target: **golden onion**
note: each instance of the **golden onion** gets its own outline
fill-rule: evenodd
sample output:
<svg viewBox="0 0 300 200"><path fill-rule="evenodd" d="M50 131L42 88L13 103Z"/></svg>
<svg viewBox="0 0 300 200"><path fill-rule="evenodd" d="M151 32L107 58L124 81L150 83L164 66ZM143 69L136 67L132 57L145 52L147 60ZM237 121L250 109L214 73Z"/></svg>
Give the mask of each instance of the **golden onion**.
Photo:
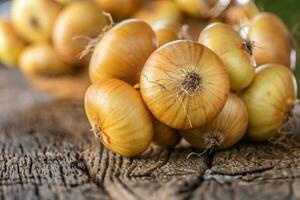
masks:
<svg viewBox="0 0 300 200"><path fill-rule="evenodd" d="M170 148L175 146L179 143L181 139L181 135L180 135L178 130L174 129L171 128L165 125L158 121L159 120L154 119L153 125L154 131L153 143L158 146L164 148Z"/></svg>
<svg viewBox="0 0 300 200"><path fill-rule="evenodd" d="M24 50L20 56L20 69L26 74L30 75L51 76L57 76L61 75L68 74L75 70L75 68L74 67L64 63L60 58L59 56L50 44L44 43L38 43L40 44L35 44L24 49Z"/></svg>
<svg viewBox="0 0 300 200"><path fill-rule="evenodd" d="M90 65L90 77L92 82L109 78L117 78L133 85L139 82L140 73L146 61L150 55L156 48L156 41L155 34L150 26L141 20L135 19L129 19L121 22L108 31L96 46L91 58Z"/></svg>
<svg viewBox="0 0 300 200"><path fill-rule="evenodd" d="M106 79L106 80L93 83L88 89L85 98L85 111L92 128L95 135L100 138L103 144L109 149L118 154L129 157L136 156L145 151L151 142L153 135L153 129L152 118L144 104L138 91L128 84L120 80L114 79Z"/></svg>
<svg viewBox="0 0 300 200"><path fill-rule="evenodd" d="M293 117L292 114L293 109L296 103L297 93L297 88L294 76L288 68L280 64L267 64L257 68L257 74L252 84L243 92L241 96L247 106L249 114L249 126L247 135L250 139L260 141L266 140L270 138L280 131L289 121Z"/></svg>
<svg viewBox="0 0 300 200"><path fill-rule="evenodd" d="M91 39L97 38L98 35L102 33L103 28L109 23L107 17L102 14L100 9L99 9L92 2L78 1L67 6L59 15L54 26L53 35L52 33L53 43L55 48L61 57L64 61L70 64L76 64L85 62L85 60L80 60L80 53L85 49Z"/></svg>
<svg viewBox="0 0 300 200"><path fill-rule="evenodd" d="M220 59L210 50L197 42L182 40L172 42L165 45L156 50L148 59L143 69L141 76L140 87L143 98L148 108L155 117L163 123L173 128L182 129L196 128L212 120L221 110L225 103L229 90L229 80L228 75Z"/></svg>
<svg viewBox="0 0 300 200"><path fill-rule="evenodd" d="M271 63L279 63L288 67L295 68L295 62L294 55L295 57L295 52L291 38L290 34L287 27L285 25L278 17L270 13L260 13L250 22L249 27L249 31L248 35L250 39L254 42L253 53L257 64L259 65Z"/></svg>
<svg viewBox="0 0 300 200"><path fill-rule="evenodd" d="M47 42L50 40L53 28L56 18L60 11L62 7L61 5L57 3L52 0L13 0L12 7L12 13L11 11L13 25L19 34L27 40L34 42Z"/></svg>
<svg viewBox="0 0 300 200"><path fill-rule="evenodd" d="M228 148L232 146L238 142L242 138L245 133L247 129L248 121L248 114L247 109L243 101L235 94L231 93L228 97L225 105L219 115L215 119L201 127L196 129L184 130L181 131L182 136L190 143L194 146L202 150L219 150Z"/></svg>
<svg viewBox="0 0 300 200"><path fill-rule="evenodd" d="M169 42L174 41L179 39L180 35L181 28L179 23L174 22L170 21L158 21L152 26L157 38L158 46L159 47Z"/></svg>
<svg viewBox="0 0 300 200"><path fill-rule="evenodd" d="M251 58L251 49L248 49L246 43L239 34L229 25L217 22L209 25L202 31L199 37L199 42L206 46L218 55L224 64L229 75L230 79L230 88L233 90L241 90L247 87L252 81L254 79L255 71Z"/></svg>

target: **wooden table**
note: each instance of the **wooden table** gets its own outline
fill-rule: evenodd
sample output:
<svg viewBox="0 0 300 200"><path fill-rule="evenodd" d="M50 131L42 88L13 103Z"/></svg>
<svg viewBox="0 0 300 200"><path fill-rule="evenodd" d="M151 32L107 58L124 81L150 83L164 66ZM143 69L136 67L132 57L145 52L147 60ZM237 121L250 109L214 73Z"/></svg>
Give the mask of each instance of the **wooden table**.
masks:
<svg viewBox="0 0 300 200"><path fill-rule="evenodd" d="M270 142L258 144L241 144L229 150L218 152L213 155L202 155L187 156L196 149L182 149L160 151L156 149L150 149L142 156L130 159L119 156L110 152L97 142L91 132L84 113L82 102L69 100L59 101L54 101L32 89L20 73L14 70L0 69L0 199L26 199L30 200L39 199L68 199L72 200L85 199L153 199L157 200L180 199L252 199L300 199L300 138L296 135L283 135Z"/></svg>

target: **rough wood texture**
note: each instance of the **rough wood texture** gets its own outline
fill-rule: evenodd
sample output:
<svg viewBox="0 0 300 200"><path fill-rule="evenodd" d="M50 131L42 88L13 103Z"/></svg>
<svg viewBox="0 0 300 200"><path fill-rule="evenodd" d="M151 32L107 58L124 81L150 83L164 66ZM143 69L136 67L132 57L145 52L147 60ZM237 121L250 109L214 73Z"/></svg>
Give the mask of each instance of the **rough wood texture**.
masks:
<svg viewBox="0 0 300 200"><path fill-rule="evenodd" d="M141 156L137 158L124 158L110 152L97 142L91 133L80 101L52 101L47 97L31 89L18 72L4 69L0 69L0 199L127 199L252 199L300 199L300 139L298 135L284 135L271 142L256 144L240 144L230 150L218 152L213 155L190 154L194 149L159 150L151 148Z"/></svg>

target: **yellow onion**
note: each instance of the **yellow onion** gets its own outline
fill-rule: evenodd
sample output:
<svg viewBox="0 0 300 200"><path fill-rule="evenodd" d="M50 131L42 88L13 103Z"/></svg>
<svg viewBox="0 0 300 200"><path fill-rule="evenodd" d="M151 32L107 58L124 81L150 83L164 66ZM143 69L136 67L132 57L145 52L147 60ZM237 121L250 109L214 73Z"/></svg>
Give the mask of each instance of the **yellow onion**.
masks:
<svg viewBox="0 0 300 200"><path fill-rule="evenodd" d="M180 40L166 44L155 51L148 59L142 71L140 85L142 96L148 108L155 117L157 119L163 123L173 128L182 129L196 128L212 120L221 110L225 103L229 90L229 80L228 75L221 61L211 50L196 42L185 40Z"/></svg>
<svg viewBox="0 0 300 200"><path fill-rule="evenodd" d="M158 121L159 120L154 119L153 125L154 131L153 143L158 146L164 148L170 148L175 146L179 143L181 139L181 135L180 135L178 130L174 129L171 128L165 125Z"/></svg>
<svg viewBox="0 0 300 200"><path fill-rule="evenodd" d="M143 5L134 15L135 18L141 19L152 25L158 21L162 20L178 22L181 21L182 17L182 13L173 0L157 0L153 1L145 1Z"/></svg>
<svg viewBox="0 0 300 200"><path fill-rule="evenodd" d="M218 16L226 9L230 2L230 0L176 0L177 3L180 8L188 14L194 17L212 18Z"/></svg>
<svg viewBox="0 0 300 200"><path fill-rule="evenodd" d="M294 60L294 51L293 46L288 28L285 25L278 17L270 13L260 13L250 22L249 27L249 31L248 35L250 39L254 42L255 46L253 48L253 53L257 64L259 65L271 63L279 63L289 67L294 67L293 58Z"/></svg>
<svg viewBox="0 0 300 200"><path fill-rule="evenodd" d="M144 104L138 91L128 84L120 80L114 79L106 79L106 80L93 83L87 90L85 98L85 111L92 128L95 135L100 138L103 144L112 151L121 155L129 157L136 156L145 151L151 142L153 135L153 129L152 118Z"/></svg>
<svg viewBox="0 0 300 200"><path fill-rule="evenodd" d="M64 9L59 15L55 24L53 32L53 41L55 48L65 62L72 64L81 63L85 60L80 61L79 57L81 52L85 49L91 39L96 38L102 31L105 26L108 25L108 21L107 17L102 14L100 9L97 8L94 3L84 1L80 1L71 4Z"/></svg>
<svg viewBox="0 0 300 200"><path fill-rule="evenodd" d="M280 64L267 64L257 68L257 73L253 82L242 94L242 98L246 104L249 114L249 127L247 133L247 135L250 139L260 141L267 140L280 131L289 121L292 117L292 111L295 105L297 96L297 88L295 78L288 68Z"/></svg>
<svg viewBox="0 0 300 200"><path fill-rule="evenodd" d="M153 29L156 35L158 46L159 47L163 45L172 41L177 40L179 39L180 35L181 28L179 23L174 22L170 21L158 21L153 25Z"/></svg>
<svg viewBox="0 0 300 200"><path fill-rule="evenodd" d="M238 142L244 135L247 129L248 121L248 114L247 109L243 101L235 94L231 93L228 97L224 107L220 113L215 119L201 127L196 129L192 129L186 130L181 131L182 136L190 143L194 146L202 150L219 150L228 148L232 146Z"/></svg>
<svg viewBox="0 0 300 200"><path fill-rule="evenodd" d="M253 79L255 74L255 70L251 61L251 49L248 49L239 33L234 30L231 26L221 23L217 22L209 25L202 31L199 37L199 42L206 46L218 55L224 64L229 75L230 79L230 88L233 90L240 90L246 88L250 84Z"/></svg>
<svg viewBox="0 0 300 200"><path fill-rule="evenodd" d="M239 28L244 25L248 24L251 19L255 17L259 12L259 11L256 5L253 0L249 0L242 3L236 2L238 3L234 4L227 9L224 14L225 22L235 26L237 26L238 29Z"/></svg>
<svg viewBox="0 0 300 200"><path fill-rule="evenodd" d="M5 65L11 67L16 67L20 55L22 51L25 47L25 41L17 34L12 25L10 21L4 20L0 20L0 61Z"/></svg>
<svg viewBox="0 0 300 200"><path fill-rule="evenodd" d="M90 62L90 77L92 82L109 78L117 78L131 84L136 84L139 80L140 72L149 56L156 49L156 43L155 34L149 25L142 21L137 19L129 19L121 22L107 32L96 46Z"/></svg>
<svg viewBox="0 0 300 200"><path fill-rule="evenodd" d="M24 50L20 56L20 69L25 73L29 75L54 76L57 76L70 73L74 71L74 67L66 64L62 61L51 45L46 43L38 43L40 44L35 44L24 49Z"/></svg>
<svg viewBox="0 0 300 200"><path fill-rule="evenodd" d="M28 40L32 42L44 42L50 40L53 28L56 18L59 13L61 9L61 5L60 5L52 0L14 0L12 4L12 21L15 28L21 36Z"/></svg>
<svg viewBox="0 0 300 200"><path fill-rule="evenodd" d="M118 21L124 19L128 17L138 9L140 5L141 1L142 0L95 0L98 4L100 7L100 8L109 13L113 16L114 19Z"/></svg>

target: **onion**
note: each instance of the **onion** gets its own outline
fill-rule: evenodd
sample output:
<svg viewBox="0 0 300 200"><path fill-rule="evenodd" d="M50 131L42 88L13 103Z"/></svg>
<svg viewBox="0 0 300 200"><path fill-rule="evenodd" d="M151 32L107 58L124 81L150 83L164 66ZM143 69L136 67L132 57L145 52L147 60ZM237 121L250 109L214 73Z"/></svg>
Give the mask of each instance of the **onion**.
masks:
<svg viewBox="0 0 300 200"><path fill-rule="evenodd" d="M52 76L57 76L66 74L70 74L73 71L75 71L75 67L68 65L63 62L50 44L44 43L39 43L41 44L36 44L28 47L23 51L20 57L20 69L25 73L29 75Z"/></svg>
<svg viewBox="0 0 300 200"><path fill-rule="evenodd" d="M257 64L259 65L271 63L279 63L289 67L294 68L295 63L293 62L294 50L290 34L287 27L285 25L279 18L274 15L270 13L261 13L256 16L249 24L249 30L248 37L253 41L255 45L253 49L253 53Z"/></svg>
<svg viewBox="0 0 300 200"><path fill-rule="evenodd" d="M180 24L176 23L177 22L165 21L158 21L153 25L153 29L156 35L157 41L158 41L158 45L159 47L169 42L176 40L178 40L180 36L180 31L181 29Z"/></svg>
<svg viewBox="0 0 300 200"><path fill-rule="evenodd" d="M59 4L51 0L14 0L12 3L12 10L11 14L12 20L14 27L21 36L28 40L32 42L46 42L50 40L54 24L57 16L61 10L62 6Z"/></svg>
<svg viewBox="0 0 300 200"><path fill-rule="evenodd" d="M182 17L182 14L180 10L174 2L173 0L157 0L153 1L145 1L144 5L134 14L134 17L143 20L149 24L152 25L158 21L162 20L169 21L177 22L181 21Z"/></svg>
<svg viewBox="0 0 300 200"><path fill-rule="evenodd" d="M254 78L255 72L252 62L251 57L251 49L248 49L245 42L241 37L231 26L221 23L217 22L209 25L202 31L199 37L199 42L206 46L218 55L223 62L229 74L230 78L230 88L233 90L241 90L247 87L251 82Z"/></svg>
<svg viewBox="0 0 300 200"><path fill-rule="evenodd" d="M225 11L224 16L226 23L230 24L236 27L236 28L240 28L240 27L248 24L251 20L253 18L259 13L259 11L256 5L252 0L247 0L249 1L245 1L245 3L241 3L237 2L231 6Z"/></svg>
<svg viewBox="0 0 300 200"><path fill-rule="evenodd" d="M80 54L85 48L88 44L90 40L97 37L101 33L103 28L108 24L108 19L101 12L93 3L89 2L82 1L78 1L67 6L59 15L56 21L52 35L54 46L57 51L63 60L70 64L86 63L89 58L85 60L80 60Z"/></svg>
<svg viewBox="0 0 300 200"><path fill-rule="evenodd" d="M250 139L260 141L266 140L270 138L280 131L287 123L288 125L290 119L293 119L293 109L296 103L297 93L297 88L294 76L288 68L280 64L267 64L257 68L257 74L252 84L243 92L241 96L247 106L249 114L249 126L247 135Z"/></svg>
<svg viewBox="0 0 300 200"><path fill-rule="evenodd" d="M241 139L245 133L247 129L248 121L248 114L247 109L243 101L235 94L231 93L228 97L225 105L219 115L215 119L201 127L196 129L185 130L181 131L182 136L189 142L194 146L202 150L210 150L208 151L225 149L230 147L237 143Z"/></svg>
<svg viewBox="0 0 300 200"><path fill-rule="evenodd" d="M195 17L212 18L217 17L226 9L230 2L230 0L176 0L177 3L180 8L187 13L192 16Z"/></svg>
<svg viewBox="0 0 300 200"><path fill-rule="evenodd" d="M142 0L95 0L96 3L98 3L99 7L112 15L114 19L118 21L124 19L128 17L138 9L140 5L141 1Z"/></svg>
<svg viewBox="0 0 300 200"><path fill-rule="evenodd" d="M102 80L108 78L117 78L133 85L139 82L140 73L146 61L150 55L156 48L156 41L155 34L149 25L142 21L137 19L129 19L121 22L107 32L96 46L90 62L90 77L92 81Z"/></svg>
<svg viewBox="0 0 300 200"><path fill-rule="evenodd" d="M173 128L182 129L196 128L212 120L221 110L225 103L229 90L229 80L228 75L222 63L216 55L211 50L196 42L183 40L169 43L156 50L148 59L143 69L141 76L140 87L143 98L148 108L155 117L163 123Z"/></svg>
<svg viewBox="0 0 300 200"><path fill-rule="evenodd" d="M122 81L115 79L108 79L101 82L101 81L93 83L86 92L85 101L85 111L92 128L95 135L100 138L103 144L112 151L121 155L129 157L136 156L145 151L151 142L153 135L153 131L152 118L144 104L138 91L136 91L133 87Z"/></svg>
<svg viewBox="0 0 300 200"><path fill-rule="evenodd" d="M158 146L164 148L170 148L175 146L179 143L181 139L181 135L179 134L178 130L173 129L165 125L158 121L159 120L154 119L154 125L153 123L154 132L153 143Z"/></svg>
<svg viewBox="0 0 300 200"><path fill-rule="evenodd" d="M25 47L25 41L17 34L10 21L4 20L0 20L0 59L2 63L3 64L9 67L16 67L18 63L19 57L22 51Z"/></svg>

